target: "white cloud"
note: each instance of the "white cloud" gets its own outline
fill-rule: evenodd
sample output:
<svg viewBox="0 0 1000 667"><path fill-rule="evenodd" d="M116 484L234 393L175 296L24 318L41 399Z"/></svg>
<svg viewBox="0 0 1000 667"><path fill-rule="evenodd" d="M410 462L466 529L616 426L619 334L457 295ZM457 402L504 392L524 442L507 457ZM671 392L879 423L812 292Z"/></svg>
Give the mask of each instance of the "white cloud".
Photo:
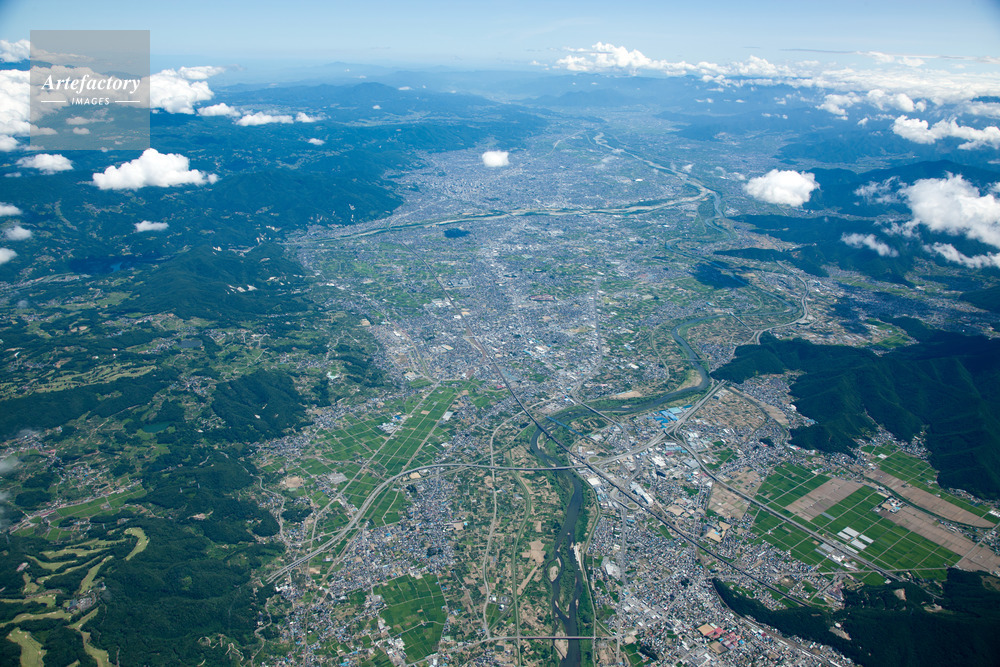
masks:
<svg viewBox="0 0 1000 667"><path fill-rule="evenodd" d="M214 174L207 174L199 170L189 169L189 158L179 154L162 154L155 149L149 148L140 157L116 167L111 165L102 173L93 173L93 181L101 190L114 189L136 189L147 186L169 187L183 185L202 185L215 182L219 178Z"/></svg>
<svg viewBox="0 0 1000 667"><path fill-rule="evenodd" d="M168 228L169 224L165 222L160 222L143 221L135 223L135 228L136 232L149 232L162 231Z"/></svg>
<svg viewBox="0 0 1000 667"><path fill-rule="evenodd" d="M899 255L898 251L878 239L872 234L863 235L859 233L843 234L840 241L851 247L858 248L867 248L875 252L880 256L885 257L896 257Z"/></svg>
<svg viewBox="0 0 1000 667"><path fill-rule="evenodd" d="M223 68L203 67L187 68L183 67L178 70L167 69L150 76L150 107L159 108L171 113L195 114L194 104L212 99L214 94L204 79L221 72Z"/></svg>
<svg viewBox="0 0 1000 667"><path fill-rule="evenodd" d="M30 127L29 122L29 72L22 70L0 70L0 135L12 136L26 136L29 132Z"/></svg>
<svg viewBox="0 0 1000 667"><path fill-rule="evenodd" d="M769 203L793 206L800 206L808 201L813 190L819 187L812 173L802 173L790 170L781 170L773 169L765 175L750 179L744 186L745 192L754 198Z"/></svg>
<svg viewBox="0 0 1000 667"><path fill-rule="evenodd" d="M323 119L321 115L314 116L310 116L303 112L298 112L294 118L295 122L306 123L313 123Z"/></svg>
<svg viewBox="0 0 1000 667"><path fill-rule="evenodd" d="M990 253L981 255L969 256L962 253L951 244L936 243L932 245L925 245L924 248L927 252L936 253L942 256L952 262L960 264L969 268L976 268L993 267L1000 268L1000 253Z"/></svg>
<svg viewBox="0 0 1000 667"><path fill-rule="evenodd" d="M253 114L246 114L235 123L240 126L257 126L276 123L285 124L291 124L294 120L291 115L273 115L262 112L257 112Z"/></svg>
<svg viewBox="0 0 1000 667"><path fill-rule="evenodd" d="M15 42L10 42L6 40L0 40L0 62L10 63L23 61L29 59L30 55L30 43L26 38Z"/></svg>
<svg viewBox="0 0 1000 667"><path fill-rule="evenodd" d="M926 110L927 104L923 101L916 102L905 93L899 92L893 94L887 93L880 89L874 89L867 92L866 98L869 102L881 110L885 110L890 109L907 113Z"/></svg>
<svg viewBox="0 0 1000 667"><path fill-rule="evenodd" d="M86 135L90 134L90 130L85 127L74 127L72 130L73 133L79 135Z"/></svg>
<svg viewBox="0 0 1000 667"><path fill-rule="evenodd" d="M872 51L863 53L860 55L867 55L873 58L878 62L883 64L892 63L896 61L895 57L889 54L884 53L876 51Z"/></svg>
<svg viewBox="0 0 1000 667"><path fill-rule="evenodd" d="M795 86L865 93L878 89L888 96L904 93L912 100L923 99L938 105L966 102L978 96L995 95L998 87L996 76L992 74L981 74L976 72L942 68L915 70L909 68L890 67L892 68L864 69L843 68L809 72L804 67L798 71L798 77L771 83L787 83Z"/></svg>
<svg viewBox="0 0 1000 667"><path fill-rule="evenodd" d="M921 112L928 102L939 105L967 102L979 96L996 96L999 88L995 73L967 67L961 58L936 57L941 66L933 68L918 67L928 56L919 57L869 53L879 64L863 68L839 67L808 61L784 65L776 65L753 55L746 61L726 64L675 62L653 59L638 51L600 42L589 49L566 49L573 53L557 61L556 66L578 72L603 72L636 74L641 71L656 72L669 76L694 76L723 85L789 85L801 89L813 89L831 94L858 95L877 107L911 113L907 99L914 104L913 110ZM847 107L833 103L829 110L839 116ZM978 58L977 63L994 60Z"/></svg>
<svg viewBox="0 0 1000 667"><path fill-rule="evenodd" d="M923 179L906 188L901 189L901 193L906 198L914 219L906 224L906 228L912 230L921 225L932 231L964 236L1000 248L1000 202L994 194L981 195L978 189L959 175L949 175L944 179Z"/></svg>
<svg viewBox="0 0 1000 667"><path fill-rule="evenodd" d="M64 156L59 154L51 154L41 153L22 158L17 161L17 166L36 169L44 174L53 174L57 172L71 170L73 169L72 162Z"/></svg>
<svg viewBox="0 0 1000 667"><path fill-rule="evenodd" d="M0 460L0 475L4 475L20 467L21 463L19 459L16 456L12 455ZM8 494L4 493L0 496L1 500L6 500Z"/></svg>
<svg viewBox="0 0 1000 667"><path fill-rule="evenodd" d="M16 252L7 248L0 248L0 265L4 264L12 260L17 256Z"/></svg>
<svg viewBox="0 0 1000 667"><path fill-rule="evenodd" d="M692 170L694 166L693 162L688 164L684 165L681 169L684 173L691 173Z"/></svg>
<svg viewBox="0 0 1000 667"><path fill-rule="evenodd" d="M181 67L177 70L177 74L182 77L189 80L205 80L213 76L223 73L225 69L224 67L210 66L197 66L193 67Z"/></svg>
<svg viewBox="0 0 1000 667"><path fill-rule="evenodd" d="M906 139L916 143L926 144L930 144L934 143L946 134L929 130L929 123L925 120L915 118L911 119L905 116L900 116L895 119L892 129L894 133Z"/></svg>
<svg viewBox="0 0 1000 667"><path fill-rule="evenodd" d="M571 71L579 71L588 72L604 70L624 69L634 71L641 69L660 69L667 64L663 61L652 60L637 50L629 51L626 47L598 42L587 55L575 56L568 56L559 60L558 64Z"/></svg>
<svg viewBox="0 0 1000 667"><path fill-rule="evenodd" d="M316 146L321 146L325 144L325 142L323 139L315 138L310 138L306 141L309 143Z"/></svg>
<svg viewBox="0 0 1000 667"><path fill-rule="evenodd" d="M862 198L869 204L873 202L880 203L891 203L898 202L899 198L896 189L898 185L898 177L893 176L886 180L881 182L871 182L856 189L853 194Z"/></svg>
<svg viewBox="0 0 1000 667"><path fill-rule="evenodd" d="M965 111L973 115L1000 118L1000 103L992 102L976 102L965 105Z"/></svg>
<svg viewBox="0 0 1000 667"><path fill-rule="evenodd" d="M294 117L289 114L272 114L264 112L256 112L252 114L244 114L235 124L242 126L257 126L271 124L290 124L294 122L303 123L314 123L324 119L322 115L311 116L303 112L298 112Z"/></svg>
<svg viewBox="0 0 1000 667"><path fill-rule="evenodd" d="M669 76L699 75L709 80L716 80L727 76L772 78L793 76L794 71L785 66L775 65L762 58L751 56L745 61L721 65L705 61L694 64L683 61L672 62L650 58L638 50L629 50L625 47L599 42L588 49L569 49L579 55L567 56L557 61L557 65L570 71L583 72L606 72L623 71L635 74L642 70L656 71Z"/></svg>
<svg viewBox="0 0 1000 667"><path fill-rule="evenodd" d="M16 241L26 240L32 237L33 233L29 230L19 225L15 225L4 230L4 235L7 240Z"/></svg>
<svg viewBox="0 0 1000 667"><path fill-rule="evenodd" d="M9 216L18 216L22 215L22 210L16 206L9 204L4 203L0 203L0 217Z"/></svg>
<svg viewBox="0 0 1000 667"><path fill-rule="evenodd" d="M827 94L823 102L817 108L843 118L847 118L847 108L861 101L861 97L853 93L847 94Z"/></svg>
<svg viewBox="0 0 1000 667"><path fill-rule="evenodd" d="M719 69L721 73L725 73L730 75L750 77L773 77L786 75L792 72L786 67L773 64L763 58L751 55L746 61L732 63L728 66L722 67L712 64L715 68ZM698 67L706 67L711 64L700 62Z"/></svg>
<svg viewBox="0 0 1000 667"><path fill-rule="evenodd" d="M922 101L915 102L910 96L903 92L890 93L878 88L870 90L863 96L851 91L845 94L835 93L825 95L824 102L816 108L829 112L842 118L847 118L846 108L862 102L867 102L882 111L889 110L901 111L907 113L911 113L915 111L924 111L927 107L926 102Z"/></svg>
<svg viewBox="0 0 1000 667"><path fill-rule="evenodd" d="M509 151L487 151L482 154L481 158L484 165L491 168L509 166Z"/></svg>
<svg viewBox="0 0 1000 667"><path fill-rule="evenodd" d="M932 144L941 139L950 137L965 140L965 143L959 145L959 148L968 150L985 146L1000 148L1000 127L991 126L981 129L960 125L953 119L947 121L943 120L936 123L932 126L925 120L900 116L895 119L892 128L894 133L913 142L923 144Z"/></svg>
<svg viewBox="0 0 1000 667"><path fill-rule="evenodd" d="M209 117L218 116L235 117L240 115L239 111L225 103L220 103L213 105L199 108L197 111L198 115Z"/></svg>
<svg viewBox="0 0 1000 667"><path fill-rule="evenodd" d="M858 52L858 55L865 55L873 57L876 61L882 64L899 63L909 67L919 67L926 63L924 58L910 55L896 55L873 51L867 52Z"/></svg>
<svg viewBox="0 0 1000 667"><path fill-rule="evenodd" d="M14 150L18 147L18 143L16 139L12 137L5 135L0 135L0 152L10 152Z"/></svg>

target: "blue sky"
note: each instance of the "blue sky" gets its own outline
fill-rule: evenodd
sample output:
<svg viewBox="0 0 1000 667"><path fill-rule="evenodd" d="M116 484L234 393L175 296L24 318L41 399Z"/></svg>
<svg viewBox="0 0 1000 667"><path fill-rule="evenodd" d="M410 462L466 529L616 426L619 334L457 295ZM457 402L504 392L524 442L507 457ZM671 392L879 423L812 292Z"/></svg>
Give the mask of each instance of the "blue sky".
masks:
<svg viewBox="0 0 1000 667"><path fill-rule="evenodd" d="M31 29L150 29L154 55L178 58L177 65L196 56L219 60L271 58L402 64L406 63L489 66L525 65L533 61L550 64L563 55L562 47L588 47L600 41L637 49L653 59L739 61L752 54L774 61L836 58L829 54L794 50L845 51L879 51L898 54L981 56L1000 56L1000 1L848 0L821 3L808 1L707 1L559 2L515 0L504 1L378 0L364 3L297 0L176 0L160 3L120 0L0 0L0 39L26 39Z"/></svg>

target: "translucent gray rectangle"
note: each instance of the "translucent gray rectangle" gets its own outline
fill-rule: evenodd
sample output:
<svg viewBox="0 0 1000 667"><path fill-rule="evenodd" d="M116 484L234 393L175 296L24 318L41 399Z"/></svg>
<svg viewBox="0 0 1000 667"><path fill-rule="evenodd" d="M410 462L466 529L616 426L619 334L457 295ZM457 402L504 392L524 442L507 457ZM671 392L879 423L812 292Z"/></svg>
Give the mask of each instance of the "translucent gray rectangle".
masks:
<svg viewBox="0 0 1000 667"><path fill-rule="evenodd" d="M30 146L38 150L143 150L150 147L150 105L149 30L32 30L30 40Z"/></svg>

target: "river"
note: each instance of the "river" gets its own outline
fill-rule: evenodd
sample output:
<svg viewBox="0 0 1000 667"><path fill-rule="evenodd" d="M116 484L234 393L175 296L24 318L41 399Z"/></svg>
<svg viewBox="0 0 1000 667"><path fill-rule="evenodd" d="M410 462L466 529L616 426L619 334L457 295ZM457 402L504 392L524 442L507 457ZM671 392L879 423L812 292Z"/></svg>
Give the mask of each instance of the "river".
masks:
<svg viewBox="0 0 1000 667"><path fill-rule="evenodd" d="M557 576L551 583L551 605L553 616L563 627L563 634L570 637L580 636L579 609L585 578L574 552L573 546L584 498L581 476L570 470L553 471L560 483L572 490L560 530L556 538L553 553L558 562L546 562L547 568L556 563L559 568ZM680 332L684 328L712 319L714 316L689 319L673 328L672 336L700 376L699 385L673 391L637 404L604 410L619 415L631 414L648 411L672 401L705 391L711 382L708 371ZM566 463L548 454L538 443L543 432L536 426L531 439L530 453L545 465L560 466ZM561 667L575 667L582 664L580 639L569 639L566 656L560 661ZM568 425L575 418L594 414L587 407L573 406L557 413L552 417ZM559 606L563 578L573 576L573 594L567 605ZM593 632L593 628L587 628L586 632Z"/></svg>

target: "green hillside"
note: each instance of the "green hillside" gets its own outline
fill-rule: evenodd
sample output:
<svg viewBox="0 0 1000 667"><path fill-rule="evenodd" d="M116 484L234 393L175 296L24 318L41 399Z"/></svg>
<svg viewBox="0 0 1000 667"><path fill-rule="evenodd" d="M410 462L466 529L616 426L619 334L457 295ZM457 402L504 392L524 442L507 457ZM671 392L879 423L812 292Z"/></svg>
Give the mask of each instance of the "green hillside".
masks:
<svg viewBox="0 0 1000 667"><path fill-rule="evenodd" d="M793 431L793 443L804 448L849 453L856 438L870 434L878 423L902 440L910 440L926 429L926 443L941 486L963 488L975 494L993 498L1000 496L1000 381L1000 341L978 336L926 331L912 321L896 321L920 342L880 356L867 349L811 344L800 339L785 341L769 336L762 337L761 346L740 346L733 361L712 373L715 378L739 382L756 375L794 371L805 371L790 387L800 413L817 423Z"/></svg>

